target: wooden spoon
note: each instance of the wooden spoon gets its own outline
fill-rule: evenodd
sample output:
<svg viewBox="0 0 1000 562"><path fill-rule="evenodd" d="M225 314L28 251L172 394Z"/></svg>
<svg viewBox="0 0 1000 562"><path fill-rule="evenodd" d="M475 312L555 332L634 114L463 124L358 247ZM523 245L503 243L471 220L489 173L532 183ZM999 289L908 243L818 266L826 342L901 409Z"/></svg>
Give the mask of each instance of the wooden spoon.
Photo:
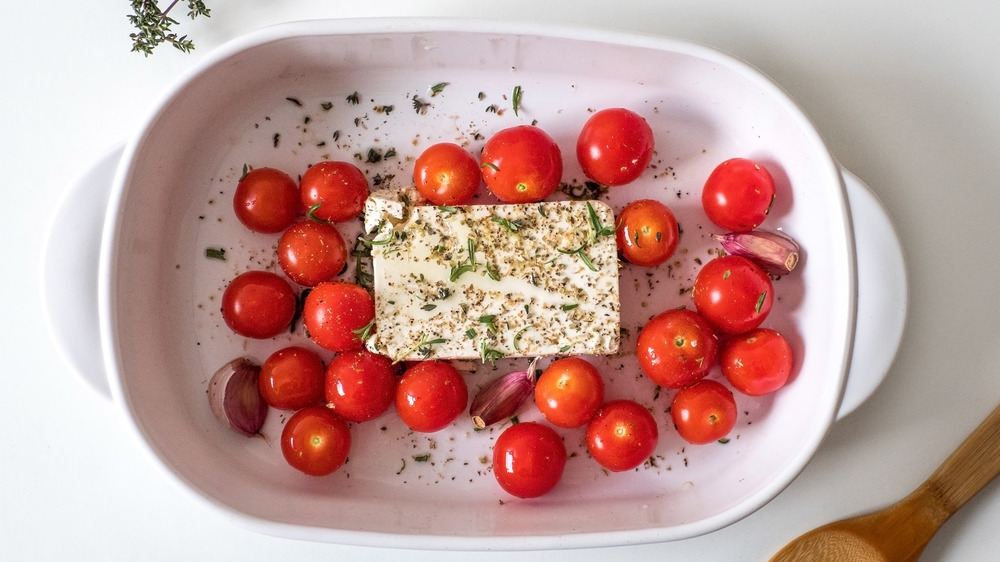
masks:
<svg viewBox="0 0 1000 562"><path fill-rule="evenodd" d="M876 512L831 523L808 532L792 541L771 558L770 562L915 562L942 524L980 490L1000 473L1000 406L998 406L921 486L897 503Z"/></svg>

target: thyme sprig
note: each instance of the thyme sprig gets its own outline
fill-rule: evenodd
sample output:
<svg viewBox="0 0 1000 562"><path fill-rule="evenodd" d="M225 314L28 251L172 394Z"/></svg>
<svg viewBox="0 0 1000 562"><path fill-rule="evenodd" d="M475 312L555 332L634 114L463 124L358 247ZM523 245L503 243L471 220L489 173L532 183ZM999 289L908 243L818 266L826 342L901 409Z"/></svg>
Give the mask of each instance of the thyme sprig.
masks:
<svg viewBox="0 0 1000 562"><path fill-rule="evenodd" d="M180 0L174 0L162 11L155 0L131 0L132 14L127 16L129 23L138 30L129 35L133 43L132 52L139 52L148 57L152 54L155 47L165 43L170 44L184 53L188 53L195 48L194 42L185 35L179 35L173 31L173 26L179 23L167 14L178 4ZM188 0L187 4L189 8L188 16L193 20L199 16L210 17L210 11L201 0Z"/></svg>

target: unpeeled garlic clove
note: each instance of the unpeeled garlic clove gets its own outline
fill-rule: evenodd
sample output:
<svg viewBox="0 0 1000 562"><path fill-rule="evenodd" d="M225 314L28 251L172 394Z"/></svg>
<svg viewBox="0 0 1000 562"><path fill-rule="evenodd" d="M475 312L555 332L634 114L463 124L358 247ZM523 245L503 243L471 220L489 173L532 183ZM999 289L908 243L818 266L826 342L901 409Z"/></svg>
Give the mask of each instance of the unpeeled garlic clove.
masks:
<svg viewBox="0 0 1000 562"><path fill-rule="evenodd" d="M537 359L533 359L527 370L511 372L492 381L480 391L473 400L469 411L476 429L482 429L507 418L512 417L533 392L535 383L535 376L534 369Z"/></svg>
<svg viewBox="0 0 1000 562"><path fill-rule="evenodd" d="M243 356L231 361L216 371L210 380L207 393L212 412L220 422L235 431L247 436L252 436L258 433L264 422L269 407L260 394L258 379L261 367Z"/></svg>
<svg viewBox="0 0 1000 562"><path fill-rule="evenodd" d="M724 250L730 254L737 255L749 258L770 273L776 275L784 275L789 273L797 266L799 259L799 247L796 241L784 233L759 230L745 232L737 232L720 235L713 235L714 239L720 242Z"/></svg>

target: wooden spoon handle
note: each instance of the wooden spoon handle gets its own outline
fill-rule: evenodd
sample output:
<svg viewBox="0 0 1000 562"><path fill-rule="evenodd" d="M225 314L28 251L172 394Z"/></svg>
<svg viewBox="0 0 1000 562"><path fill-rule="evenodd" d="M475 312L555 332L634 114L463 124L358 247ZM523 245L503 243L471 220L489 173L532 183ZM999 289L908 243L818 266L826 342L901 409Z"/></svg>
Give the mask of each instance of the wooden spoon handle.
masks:
<svg viewBox="0 0 1000 562"><path fill-rule="evenodd" d="M937 496L938 506L948 517L955 512L1000 473L1000 406L997 406L991 413L961 444L927 480L922 488Z"/></svg>

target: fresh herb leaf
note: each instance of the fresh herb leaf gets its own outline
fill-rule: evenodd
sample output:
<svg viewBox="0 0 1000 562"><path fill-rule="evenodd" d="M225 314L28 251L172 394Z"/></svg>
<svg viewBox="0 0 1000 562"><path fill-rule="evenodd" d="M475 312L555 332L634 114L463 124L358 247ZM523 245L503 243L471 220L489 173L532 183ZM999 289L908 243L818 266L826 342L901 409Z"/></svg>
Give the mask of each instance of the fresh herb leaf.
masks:
<svg viewBox="0 0 1000 562"><path fill-rule="evenodd" d="M205 254L206 258L219 260L224 261L226 260L224 248L215 248L209 247L205 249Z"/></svg>
<svg viewBox="0 0 1000 562"><path fill-rule="evenodd" d="M518 85L514 87L512 94L512 106L515 116L517 116L519 111L523 94L522 86Z"/></svg>
<svg viewBox="0 0 1000 562"><path fill-rule="evenodd" d="M489 347L485 339L480 342L480 356L483 363L489 362L493 365L496 360L504 358L504 354L502 351Z"/></svg>
<svg viewBox="0 0 1000 562"><path fill-rule="evenodd" d="M513 341L513 345L516 351L520 352L521 350L520 345L524 331L528 330L528 327L524 327L519 330L514 334Z"/></svg>
<svg viewBox="0 0 1000 562"><path fill-rule="evenodd" d="M508 219L501 217L492 217L492 222L496 223L506 228L509 232L514 233L518 232L523 226L523 221L518 219L512 221Z"/></svg>
<svg viewBox="0 0 1000 562"><path fill-rule="evenodd" d="M469 238L467 243L468 259L470 265L475 269L476 263L476 242L473 238Z"/></svg>
<svg viewBox="0 0 1000 562"><path fill-rule="evenodd" d="M355 334L355 339L363 342L368 340L371 336L373 332L375 326L375 322L374 318L364 326L360 328L351 331Z"/></svg>
<svg viewBox="0 0 1000 562"><path fill-rule="evenodd" d="M498 333L498 328L495 322L496 316L494 315L484 315L478 318L479 323L485 324L489 333L494 334L494 335Z"/></svg>
<svg viewBox="0 0 1000 562"><path fill-rule="evenodd" d="M451 270L449 279L453 282L457 281L464 273L475 270L475 266L468 264L461 264L463 265L453 266Z"/></svg>
<svg viewBox="0 0 1000 562"><path fill-rule="evenodd" d="M767 295L767 291L763 291L758 298L755 309L757 314L761 313Z"/></svg>
<svg viewBox="0 0 1000 562"><path fill-rule="evenodd" d="M495 265L491 264L486 264L486 270L488 277L495 281L501 281L501 276L499 272Z"/></svg>
<svg viewBox="0 0 1000 562"><path fill-rule="evenodd" d="M589 244L585 244L574 250L569 250L557 249L560 253L568 255L577 255L588 269L595 272L599 270L586 253L586 250Z"/></svg>
<svg viewBox="0 0 1000 562"><path fill-rule="evenodd" d="M620 224L613 227L605 226L601 221L597 213L592 204L588 201L586 204L588 214L588 218L592 231L592 241L597 239L597 237L614 235Z"/></svg>
<svg viewBox="0 0 1000 562"><path fill-rule="evenodd" d="M374 280L372 264L372 257L371 246L364 237L364 233L359 233L355 241L351 254L356 259L355 270L355 280L357 284L363 287L371 293L374 289Z"/></svg>

